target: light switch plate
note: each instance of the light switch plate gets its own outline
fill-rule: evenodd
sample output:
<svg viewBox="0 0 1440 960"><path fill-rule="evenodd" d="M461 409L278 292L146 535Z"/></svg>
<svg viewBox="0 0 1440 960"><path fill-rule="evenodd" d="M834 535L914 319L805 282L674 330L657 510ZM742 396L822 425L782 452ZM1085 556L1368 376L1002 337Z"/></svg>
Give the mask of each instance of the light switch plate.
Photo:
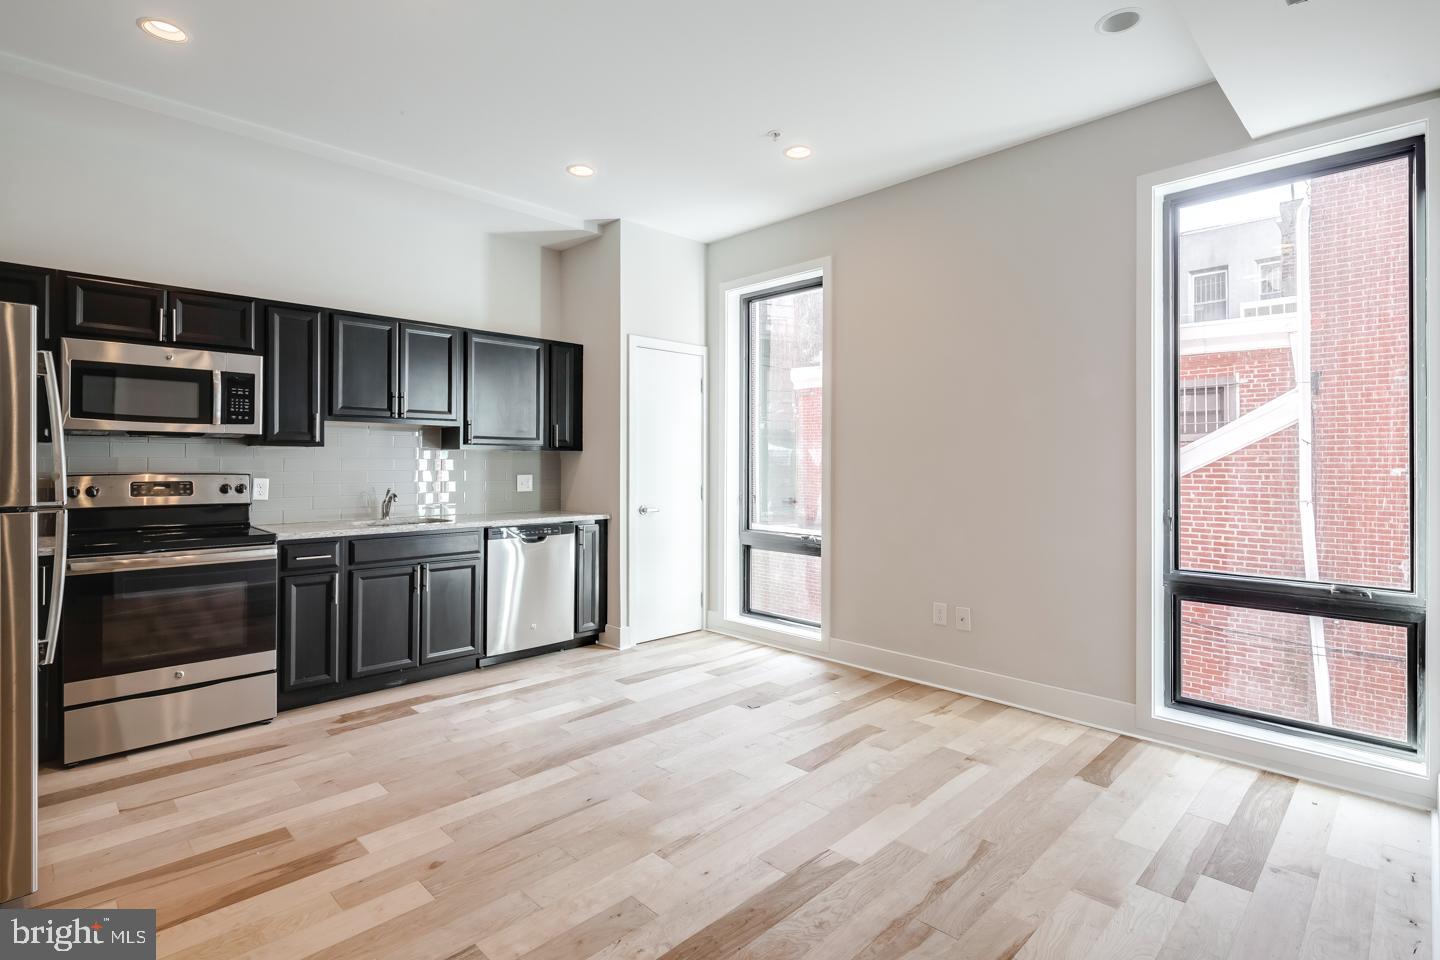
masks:
<svg viewBox="0 0 1440 960"><path fill-rule="evenodd" d="M533 474L519 474L516 478L516 488L517 492L533 492Z"/></svg>
<svg viewBox="0 0 1440 960"><path fill-rule="evenodd" d="M947 625L948 608L947 604L940 602L932 602L932 621L933 625L943 626Z"/></svg>
<svg viewBox="0 0 1440 960"><path fill-rule="evenodd" d="M955 626L957 630L968 632L972 630L971 609L968 607L956 605L955 610Z"/></svg>
<svg viewBox="0 0 1440 960"><path fill-rule="evenodd" d="M252 500L257 501L269 500L269 478L264 478L256 477L252 479Z"/></svg>

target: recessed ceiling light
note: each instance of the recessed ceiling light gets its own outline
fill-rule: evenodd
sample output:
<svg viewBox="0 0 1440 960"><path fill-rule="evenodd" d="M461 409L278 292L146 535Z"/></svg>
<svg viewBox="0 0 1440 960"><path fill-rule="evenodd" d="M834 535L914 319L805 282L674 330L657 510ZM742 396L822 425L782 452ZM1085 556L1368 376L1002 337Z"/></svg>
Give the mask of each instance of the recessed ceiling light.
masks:
<svg viewBox="0 0 1440 960"><path fill-rule="evenodd" d="M596 172L595 168L588 164L581 163L577 163L566 166L566 171L573 176L583 178L593 177Z"/></svg>
<svg viewBox="0 0 1440 960"><path fill-rule="evenodd" d="M786 148L783 153L788 158L796 160L802 160L812 156L813 151L809 146L797 144Z"/></svg>
<svg viewBox="0 0 1440 960"><path fill-rule="evenodd" d="M137 26L150 36L169 42L182 43L188 41L188 35L181 27L169 21L153 18L141 18L137 20Z"/></svg>
<svg viewBox="0 0 1440 960"><path fill-rule="evenodd" d="M1141 12L1134 8L1123 8L1108 13L1097 22L1095 29L1102 34L1116 34L1125 32L1135 27L1141 21Z"/></svg>

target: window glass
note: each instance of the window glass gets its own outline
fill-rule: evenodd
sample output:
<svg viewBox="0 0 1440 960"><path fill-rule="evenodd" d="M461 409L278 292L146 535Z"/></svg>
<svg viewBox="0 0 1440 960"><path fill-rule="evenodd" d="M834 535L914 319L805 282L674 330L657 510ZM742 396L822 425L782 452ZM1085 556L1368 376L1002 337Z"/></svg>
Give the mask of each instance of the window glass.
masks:
<svg viewBox="0 0 1440 960"><path fill-rule="evenodd" d="M819 286L749 302L749 450L750 530L818 535L820 531L820 508L823 396L822 391L823 295Z"/></svg>

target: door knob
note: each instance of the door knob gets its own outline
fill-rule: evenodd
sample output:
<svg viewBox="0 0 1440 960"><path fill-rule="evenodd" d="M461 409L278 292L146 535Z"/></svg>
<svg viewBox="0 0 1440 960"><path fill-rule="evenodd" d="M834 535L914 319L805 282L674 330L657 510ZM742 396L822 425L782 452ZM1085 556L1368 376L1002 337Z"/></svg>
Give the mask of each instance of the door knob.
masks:
<svg viewBox="0 0 1440 960"><path fill-rule="evenodd" d="M638 508L638 512L641 516L645 516L659 512L660 508L642 505Z"/></svg>

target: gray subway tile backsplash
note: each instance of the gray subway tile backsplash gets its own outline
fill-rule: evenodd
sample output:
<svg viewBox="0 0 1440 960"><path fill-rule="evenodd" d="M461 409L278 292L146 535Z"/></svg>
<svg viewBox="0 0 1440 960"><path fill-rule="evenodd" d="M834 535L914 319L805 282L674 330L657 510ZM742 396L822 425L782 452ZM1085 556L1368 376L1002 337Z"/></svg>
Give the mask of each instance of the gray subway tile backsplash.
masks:
<svg viewBox="0 0 1440 960"><path fill-rule="evenodd" d="M116 473L237 472L270 479L270 500L255 503L251 514L256 523L365 518L377 515L387 487L399 495L393 514L481 513L560 509L559 455L555 453L440 449L438 429L331 422L327 424L324 448L286 448L253 446L237 440L75 436L67 438L68 467L73 474ZM535 488L527 493L515 492L517 475L532 474Z"/></svg>

